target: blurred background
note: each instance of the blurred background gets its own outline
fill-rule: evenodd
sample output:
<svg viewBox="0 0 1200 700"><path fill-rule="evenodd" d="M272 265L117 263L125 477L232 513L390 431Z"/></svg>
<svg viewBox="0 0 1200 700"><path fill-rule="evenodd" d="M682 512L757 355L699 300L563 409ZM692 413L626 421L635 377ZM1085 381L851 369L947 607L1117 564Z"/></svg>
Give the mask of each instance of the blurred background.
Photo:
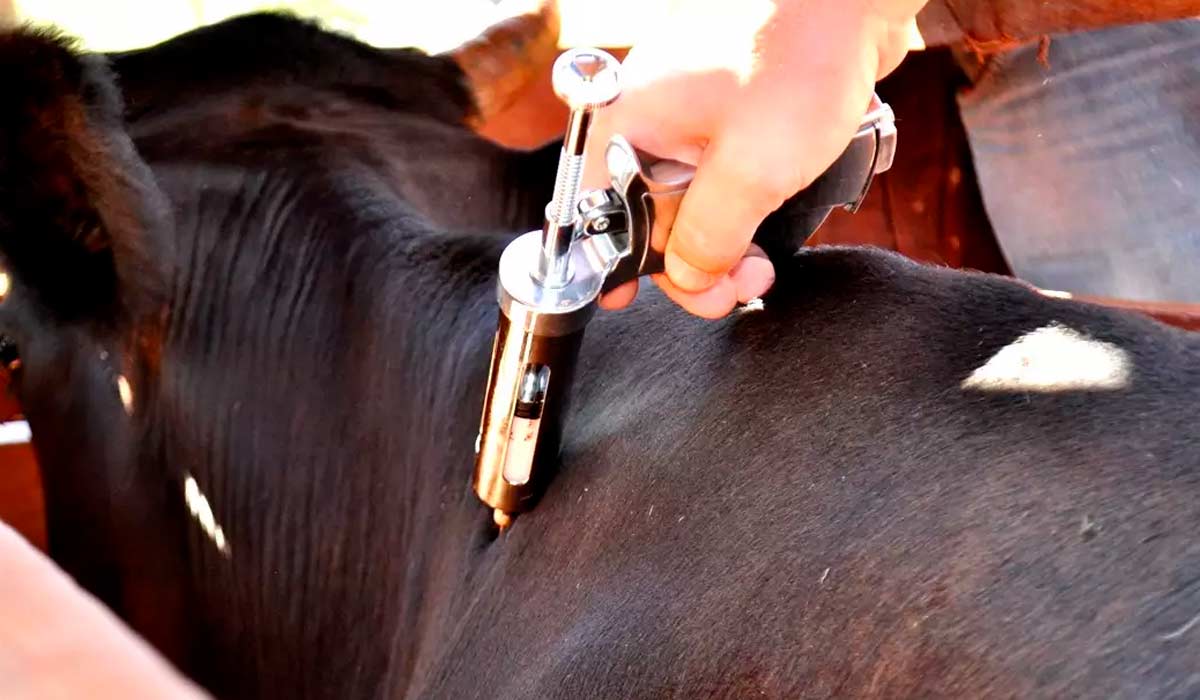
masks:
<svg viewBox="0 0 1200 700"><path fill-rule="evenodd" d="M100 51L126 50L155 44L177 34L236 15L260 10L287 9L300 15L321 18L326 27L349 34L379 47L411 46L434 52L449 49L477 35L487 26L539 4L531 0L301 0L266 2L251 0L0 0L0 18L54 25L82 40L86 49ZM633 43L637 27L653 26L669 0L560 0L563 45L598 44L609 46L627 46Z"/></svg>

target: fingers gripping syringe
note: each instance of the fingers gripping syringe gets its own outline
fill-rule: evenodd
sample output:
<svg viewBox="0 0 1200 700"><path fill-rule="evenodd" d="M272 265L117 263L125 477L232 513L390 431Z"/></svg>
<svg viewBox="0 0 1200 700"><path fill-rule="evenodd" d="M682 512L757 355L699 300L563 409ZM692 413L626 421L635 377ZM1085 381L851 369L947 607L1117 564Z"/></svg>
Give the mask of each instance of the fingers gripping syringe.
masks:
<svg viewBox="0 0 1200 700"><path fill-rule="evenodd" d="M473 487L479 498L494 510L496 524L507 527L514 515L532 508L551 475L559 455L564 417L584 329L594 314L600 294L638 277L662 272L665 243L681 201L695 171L690 165L652 157L616 135L607 146L605 156L611 187L578 195L590 122L594 111L610 104L619 97L619 64L613 56L597 49L573 49L558 57L552 75L555 92L571 108L552 200L547 207L543 230L526 233L509 244L500 259L498 293L500 310L477 445ZM793 198L792 206L806 213L806 238L835 206L856 209L875 175L890 168L896 136L892 111L876 97L861 127L841 157L811 186Z"/></svg>

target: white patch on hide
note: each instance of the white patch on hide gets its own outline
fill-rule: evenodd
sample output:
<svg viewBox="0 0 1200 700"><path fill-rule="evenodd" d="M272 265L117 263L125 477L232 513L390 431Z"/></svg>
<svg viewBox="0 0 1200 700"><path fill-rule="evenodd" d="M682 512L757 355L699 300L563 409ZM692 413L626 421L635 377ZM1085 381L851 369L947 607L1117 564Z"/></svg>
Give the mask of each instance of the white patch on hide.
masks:
<svg viewBox="0 0 1200 700"><path fill-rule="evenodd" d="M1126 388L1130 383L1132 364L1128 353L1114 344L1098 341L1055 322L1024 335L1003 348L962 382L961 389L1003 392L1045 392L1115 390Z"/></svg>
<svg viewBox="0 0 1200 700"><path fill-rule="evenodd" d="M130 383L124 375L118 375L116 382L119 396L125 411L128 415L132 415L133 396Z"/></svg>
<svg viewBox="0 0 1200 700"><path fill-rule="evenodd" d="M31 440L31 432L27 421L21 420L0 423L0 445L28 444Z"/></svg>
<svg viewBox="0 0 1200 700"><path fill-rule="evenodd" d="M747 301L739 310L740 313L755 312L761 311L765 308L763 300L758 296Z"/></svg>
<svg viewBox="0 0 1200 700"><path fill-rule="evenodd" d="M184 496L186 505L202 530L212 541L220 553L229 556L229 548L223 529L216 523L214 515L208 500L200 490L198 484L191 475L187 475L184 486Z"/></svg>

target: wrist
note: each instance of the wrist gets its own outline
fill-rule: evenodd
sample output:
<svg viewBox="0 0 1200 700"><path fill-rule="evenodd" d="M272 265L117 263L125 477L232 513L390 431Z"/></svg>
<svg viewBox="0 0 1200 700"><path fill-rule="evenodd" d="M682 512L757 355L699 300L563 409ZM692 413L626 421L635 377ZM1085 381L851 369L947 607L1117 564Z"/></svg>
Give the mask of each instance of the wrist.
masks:
<svg viewBox="0 0 1200 700"><path fill-rule="evenodd" d="M1001 30L995 10L995 3L988 2L953 0L930 0L917 16L917 24L922 39L927 46L942 46L963 43L978 53L998 53L1026 43L1029 39L1009 35Z"/></svg>
<svg viewBox="0 0 1200 700"><path fill-rule="evenodd" d="M773 34L777 34L785 45L801 40L813 42L826 48L816 53L827 55L830 61L846 61L846 50L858 47L875 56L870 65L875 68L874 80L881 79L898 65L910 49L921 49L925 46L917 26L917 14L926 4L926 0L849 0L831 1L777 0L778 11L773 19ZM860 60L870 60L864 54Z"/></svg>

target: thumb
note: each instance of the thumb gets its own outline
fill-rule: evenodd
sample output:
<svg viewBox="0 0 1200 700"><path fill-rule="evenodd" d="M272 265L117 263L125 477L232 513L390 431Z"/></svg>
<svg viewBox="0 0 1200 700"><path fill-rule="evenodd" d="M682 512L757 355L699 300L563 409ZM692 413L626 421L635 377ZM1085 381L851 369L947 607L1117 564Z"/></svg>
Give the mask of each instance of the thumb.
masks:
<svg viewBox="0 0 1200 700"><path fill-rule="evenodd" d="M784 202L793 190L789 167L773 168L768 165L779 158L758 156L764 149L762 141L741 147L736 139L713 140L703 155L682 202L665 249L665 274L673 285L686 292L700 292L712 287L743 258L760 223Z"/></svg>

